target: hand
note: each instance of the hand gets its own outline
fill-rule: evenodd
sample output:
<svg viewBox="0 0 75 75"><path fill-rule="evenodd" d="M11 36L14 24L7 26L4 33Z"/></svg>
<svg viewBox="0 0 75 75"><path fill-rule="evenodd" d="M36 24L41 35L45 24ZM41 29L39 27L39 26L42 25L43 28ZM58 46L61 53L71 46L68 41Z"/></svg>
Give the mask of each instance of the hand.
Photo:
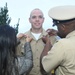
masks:
<svg viewBox="0 0 75 75"><path fill-rule="evenodd" d="M17 38L20 39L26 35L22 33L21 33L17 35Z"/></svg>
<svg viewBox="0 0 75 75"><path fill-rule="evenodd" d="M32 40L32 39L29 35L25 35L26 37L26 42L31 42Z"/></svg>
<svg viewBox="0 0 75 75"><path fill-rule="evenodd" d="M44 36L43 35L42 39L45 44L46 44L47 41L51 41L50 40L48 36L48 35Z"/></svg>
<svg viewBox="0 0 75 75"><path fill-rule="evenodd" d="M56 36L58 32L57 30L53 29L47 29L46 32L51 36L55 35Z"/></svg>

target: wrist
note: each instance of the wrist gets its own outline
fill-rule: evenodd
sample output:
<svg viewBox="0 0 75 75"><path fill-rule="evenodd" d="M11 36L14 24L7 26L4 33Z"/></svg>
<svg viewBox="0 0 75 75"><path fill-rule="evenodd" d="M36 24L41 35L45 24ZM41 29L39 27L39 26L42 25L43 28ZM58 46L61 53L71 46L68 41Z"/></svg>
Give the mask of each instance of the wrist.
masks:
<svg viewBox="0 0 75 75"><path fill-rule="evenodd" d="M50 40L46 42L46 44L49 48L49 51L52 47L52 45L50 41Z"/></svg>

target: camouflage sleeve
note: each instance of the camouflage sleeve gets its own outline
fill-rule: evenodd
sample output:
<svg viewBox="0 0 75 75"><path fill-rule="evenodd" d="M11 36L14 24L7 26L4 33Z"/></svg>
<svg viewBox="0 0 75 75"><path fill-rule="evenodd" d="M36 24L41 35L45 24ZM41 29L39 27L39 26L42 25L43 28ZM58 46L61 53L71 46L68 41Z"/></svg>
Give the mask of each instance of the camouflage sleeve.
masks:
<svg viewBox="0 0 75 75"><path fill-rule="evenodd" d="M21 74L28 73L31 69L33 65L33 57L31 48L30 43L26 42L24 46L24 52L23 56L18 56L17 59L18 57L18 61L17 65L19 70L19 74Z"/></svg>

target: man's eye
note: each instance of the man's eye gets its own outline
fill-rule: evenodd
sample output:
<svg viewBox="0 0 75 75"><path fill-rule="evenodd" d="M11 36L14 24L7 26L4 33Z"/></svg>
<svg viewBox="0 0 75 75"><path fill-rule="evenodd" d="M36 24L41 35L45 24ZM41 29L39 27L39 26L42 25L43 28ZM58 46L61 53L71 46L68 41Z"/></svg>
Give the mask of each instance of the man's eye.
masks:
<svg viewBox="0 0 75 75"><path fill-rule="evenodd" d="M36 16L32 16L32 19L36 18Z"/></svg>
<svg viewBox="0 0 75 75"><path fill-rule="evenodd" d="M38 18L36 16L32 16L32 19ZM39 19L40 17L40 19L44 17L42 16L38 16Z"/></svg>
<svg viewBox="0 0 75 75"><path fill-rule="evenodd" d="M43 16L39 16L39 18L43 18Z"/></svg>

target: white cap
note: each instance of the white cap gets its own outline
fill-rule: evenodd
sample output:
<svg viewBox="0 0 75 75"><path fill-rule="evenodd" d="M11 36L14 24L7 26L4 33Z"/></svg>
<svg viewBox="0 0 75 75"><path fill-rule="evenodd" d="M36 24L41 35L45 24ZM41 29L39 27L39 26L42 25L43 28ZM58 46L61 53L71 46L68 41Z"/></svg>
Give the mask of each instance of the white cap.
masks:
<svg viewBox="0 0 75 75"><path fill-rule="evenodd" d="M50 18L51 17L53 19L61 21L66 20L75 19L75 6L73 5L67 5L63 6L57 6L49 10L48 14Z"/></svg>

